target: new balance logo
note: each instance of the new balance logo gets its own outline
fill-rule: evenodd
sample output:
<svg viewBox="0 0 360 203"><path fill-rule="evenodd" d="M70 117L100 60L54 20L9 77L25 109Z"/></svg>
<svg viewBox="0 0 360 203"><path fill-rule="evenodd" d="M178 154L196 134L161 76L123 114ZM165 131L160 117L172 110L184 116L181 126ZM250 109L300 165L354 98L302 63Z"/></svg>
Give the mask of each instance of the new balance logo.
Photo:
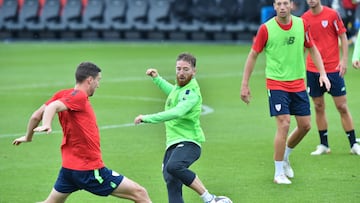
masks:
<svg viewBox="0 0 360 203"><path fill-rule="evenodd" d="M284 41L284 44L287 45L289 45L294 44L295 38L296 37L288 37L290 38L286 38Z"/></svg>

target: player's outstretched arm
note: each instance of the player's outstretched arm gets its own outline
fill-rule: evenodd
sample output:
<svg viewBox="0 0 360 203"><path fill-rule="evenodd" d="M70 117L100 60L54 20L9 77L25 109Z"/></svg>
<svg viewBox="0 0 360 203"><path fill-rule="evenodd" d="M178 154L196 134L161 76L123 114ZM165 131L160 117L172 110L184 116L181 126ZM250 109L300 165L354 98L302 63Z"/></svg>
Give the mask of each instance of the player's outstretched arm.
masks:
<svg viewBox="0 0 360 203"><path fill-rule="evenodd" d="M37 132L45 132L48 134L52 132L52 128L51 127L52 121L56 113L67 110L67 109L66 105L62 102L58 100L55 101L51 103L45 108L42 119L42 126L39 126L37 127L32 131Z"/></svg>
<svg viewBox="0 0 360 203"><path fill-rule="evenodd" d="M28 122L27 129L27 131L25 135L14 140L12 144L17 146L24 142L31 142L34 132L33 130L38 126L41 121L42 117L45 108L45 104L40 107L35 111L34 112L30 118Z"/></svg>

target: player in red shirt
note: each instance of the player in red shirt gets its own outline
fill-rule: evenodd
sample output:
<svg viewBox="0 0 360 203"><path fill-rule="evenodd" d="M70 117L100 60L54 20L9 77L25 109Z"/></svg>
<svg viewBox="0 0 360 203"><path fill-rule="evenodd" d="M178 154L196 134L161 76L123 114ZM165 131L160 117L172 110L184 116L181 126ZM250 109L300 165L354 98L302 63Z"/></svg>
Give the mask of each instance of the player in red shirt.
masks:
<svg viewBox="0 0 360 203"><path fill-rule="evenodd" d="M76 79L75 88L68 89L59 91L41 107L33 113L28 123L26 135L14 140L13 144L18 145L24 142L31 142L34 132L45 132L49 134L52 130L51 126L54 115L58 113L59 119L63 132L63 138L61 146L62 160L62 165L56 182L52 191L44 202L47 203L63 203L71 193L80 190L84 190L100 196L106 196L110 195L131 200L138 203L152 203L145 188L133 181L105 167L102 158L100 146L100 137L95 115L88 97L92 96L99 86L99 82L101 78L101 69L94 64L89 62L84 62L78 65L75 75ZM38 126L41 120L42 120L42 126Z"/></svg>
<svg viewBox="0 0 360 203"><path fill-rule="evenodd" d="M307 0L307 4L309 5L309 10L303 14L302 18L308 22L310 26L310 30L313 41L318 48L323 60L324 66L329 79L331 83L331 88L328 92L332 97L336 107L340 114L343 128L349 140L351 151L354 154L360 155L360 147L356 142L355 132L351 115L349 111L347 103L345 83L343 78L346 72L348 60L348 46L347 42L346 29L339 14L335 10L321 4L321 0ZM316 122L320 138L320 143L315 151L310 154L313 155L318 155L325 154L330 152L328 141L328 125L326 117L324 94L327 90L319 86L316 81L318 80L319 75L312 60L308 54L306 62L307 70L307 79L308 93L312 98L315 108ZM340 60L339 41L340 37L342 56Z"/></svg>

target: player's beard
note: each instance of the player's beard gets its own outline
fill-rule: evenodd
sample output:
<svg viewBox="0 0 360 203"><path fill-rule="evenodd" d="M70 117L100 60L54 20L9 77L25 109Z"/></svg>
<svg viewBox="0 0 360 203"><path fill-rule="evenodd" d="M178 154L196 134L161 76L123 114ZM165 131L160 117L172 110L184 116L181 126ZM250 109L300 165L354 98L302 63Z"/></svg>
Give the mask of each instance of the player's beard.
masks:
<svg viewBox="0 0 360 203"><path fill-rule="evenodd" d="M189 77L183 76L177 76L177 84L181 87L182 87L188 84L192 78L192 76L187 76Z"/></svg>

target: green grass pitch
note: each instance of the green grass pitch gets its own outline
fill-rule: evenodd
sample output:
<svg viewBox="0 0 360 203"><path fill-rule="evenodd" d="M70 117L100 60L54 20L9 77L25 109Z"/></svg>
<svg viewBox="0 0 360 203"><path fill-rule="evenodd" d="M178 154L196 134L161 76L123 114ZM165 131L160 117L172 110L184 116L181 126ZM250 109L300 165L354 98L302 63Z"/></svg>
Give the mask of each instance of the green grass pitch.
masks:
<svg viewBox="0 0 360 203"><path fill-rule="evenodd" d="M230 196L234 203L252 202L360 202L360 157L349 154L349 144L341 126L339 116L330 97L327 96L327 112L329 124L329 142L333 153L329 155L315 157L310 155L319 141L314 120L312 117L313 128L289 158L296 173L292 185L275 185L272 181L274 169L273 162L273 140L275 132L275 120L269 117L264 75L265 58L263 54L259 56L250 84L253 99L248 106L240 100L239 92L243 68L250 46L246 44L216 44L158 43L87 42L35 43L0 43L0 181L0 203L20 203L41 201L45 199L53 186L61 164L59 148L62 136L58 122L54 120L54 132L49 135L38 134L31 143L23 144L17 147L11 145L13 139L22 135L25 131L28 119L32 112L57 90L74 86L74 70L81 61L91 61L101 66L103 79L91 101L96 113L101 135L101 146L106 166L138 182L146 188L154 203L167 203L167 195L161 172L161 164L164 151L164 124L132 125L134 117L141 113L151 113L163 110L165 97L145 74L146 69L152 67L157 68L162 76L171 81L175 81L175 61L178 54L185 51L193 53L197 58L197 78L202 90L204 104L212 111L201 117L202 126L208 140L203 144L202 157L191 168L198 174L211 193ZM346 78L349 105L357 132L360 138L360 71L354 70L349 62ZM72 203L85 203L130 202L112 197L97 197L82 190L71 195L67 202ZM199 196L184 186L184 198L187 203L201 202Z"/></svg>

